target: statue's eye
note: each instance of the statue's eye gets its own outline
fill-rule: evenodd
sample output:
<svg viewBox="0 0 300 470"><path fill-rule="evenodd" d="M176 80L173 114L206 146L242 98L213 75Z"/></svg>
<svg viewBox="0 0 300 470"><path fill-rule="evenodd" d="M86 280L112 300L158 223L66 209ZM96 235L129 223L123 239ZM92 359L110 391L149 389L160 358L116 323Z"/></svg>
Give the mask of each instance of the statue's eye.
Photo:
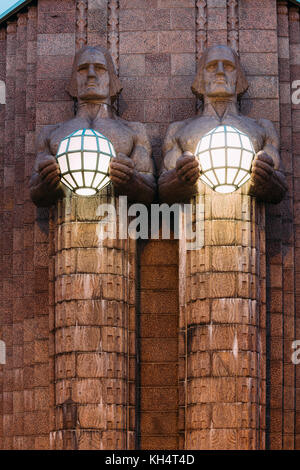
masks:
<svg viewBox="0 0 300 470"><path fill-rule="evenodd" d="M227 63L228 64L224 64L224 69L227 71L232 71L236 68L231 64Z"/></svg>
<svg viewBox="0 0 300 470"><path fill-rule="evenodd" d="M84 65L83 65L79 67L78 70L79 72L83 72L87 70L88 70L88 66Z"/></svg>
<svg viewBox="0 0 300 470"><path fill-rule="evenodd" d="M216 70L216 64L210 64L208 65L207 65L206 69L208 72L212 72Z"/></svg>

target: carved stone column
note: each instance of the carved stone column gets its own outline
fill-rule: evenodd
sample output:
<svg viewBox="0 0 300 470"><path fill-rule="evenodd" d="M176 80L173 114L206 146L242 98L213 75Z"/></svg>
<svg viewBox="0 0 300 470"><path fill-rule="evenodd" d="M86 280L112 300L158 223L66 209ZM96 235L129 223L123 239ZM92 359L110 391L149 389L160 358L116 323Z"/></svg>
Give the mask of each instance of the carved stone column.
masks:
<svg viewBox="0 0 300 470"><path fill-rule="evenodd" d="M123 449L134 448L134 407L135 301L134 271L135 267L135 244L128 240L101 238L101 218L99 210L99 204L113 204L117 210L118 200L105 193L94 197L82 198L73 196L58 203L55 238L55 322L53 331L55 344L54 356L55 360L55 413L56 417L55 430L51 433L53 449Z"/></svg>
<svg viewBox="0 0 300 470"><path fill-rule="evenodd" d="M185 413L185 448L190 449L264 449L265 411L265 367L266 363L265 340L265 207L246 194L246 187L230 195L220 195L203 186L202 191L194 200L193 204L201 204L200 211L204 209L204 246L197 250L185 250L185 241L181 241L180 260L180 311L180 380L182 392L181 413Z"/></svg>

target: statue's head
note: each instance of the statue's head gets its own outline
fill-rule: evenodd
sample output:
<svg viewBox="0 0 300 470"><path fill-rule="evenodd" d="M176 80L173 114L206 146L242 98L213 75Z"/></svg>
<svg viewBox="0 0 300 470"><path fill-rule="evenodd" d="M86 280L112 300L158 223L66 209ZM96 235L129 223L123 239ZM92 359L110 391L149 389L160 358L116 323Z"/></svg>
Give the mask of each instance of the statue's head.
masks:
<svg viewBox="0 0 300 470"><path fill-rule="evenodd" d="M219 45L210 47L204 51L199 61L197 74L191 89L195 95L202 99L206 96L213 98L224 97L225 99L234 96L240 96L248 89L248 83L240 64L240 60L236 52L228 46Z"/></svg>
<svg viewBox="0 0 300 470"><path fill-rule="evenodd" d="M113 103L121 91L122 87L119 79L116 74L112 59L110 54L105 48L98 46L93 47L89 46L85 46L77 53L74 60L71 81L67 90L71 96L79 99L83 101L100 100L105 100L110 98L111 103Z"/></svg>

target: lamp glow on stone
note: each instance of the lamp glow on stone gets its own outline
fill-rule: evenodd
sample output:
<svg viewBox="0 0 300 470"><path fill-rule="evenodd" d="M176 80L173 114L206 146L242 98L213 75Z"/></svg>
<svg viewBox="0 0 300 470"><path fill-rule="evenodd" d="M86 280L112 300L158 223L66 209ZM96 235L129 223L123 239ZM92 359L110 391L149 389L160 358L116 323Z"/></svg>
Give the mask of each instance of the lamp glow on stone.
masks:
<svg viewBox="0 0 300 470"><path fill-rule="evenodd" d="M197 146L195 154L200 161L202 172L200 179L215 191L224 194L234 192L249 180L250 176L252 161L255 154L254 148L249 136L234 127L226 125L221 125L210 131L202 137Z"/></svg>
<svg viewBox="0 0 300 470"><path fill-rule="evenodd" d="M81 129L74 132L61 140L56 157L61 173L61 181L70 189L80 196L90 196L95 194L110 183L110 179L108 176L109 166L111 158L116 157L114 148L110 140L100 133L92 129Z"/></svg>

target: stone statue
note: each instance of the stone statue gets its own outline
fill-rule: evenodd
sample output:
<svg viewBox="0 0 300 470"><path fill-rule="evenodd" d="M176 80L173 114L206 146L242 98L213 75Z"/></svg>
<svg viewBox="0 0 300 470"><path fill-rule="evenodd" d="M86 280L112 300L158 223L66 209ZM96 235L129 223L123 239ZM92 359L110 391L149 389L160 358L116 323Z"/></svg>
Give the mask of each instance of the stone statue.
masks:
<svg viewBox="0 0 300 470"><path fill-rule="evenodd" d="M117 117L112 105L122 89L120 81L116 75L110 54L105 48L85 46L75 56L71 81L68 91L71 96L78 99L78 110L74 119L55 125L49 125L44 127L38 139L37 148L37 155L30 183L31 198L37 206L49 206L53 204L60 198L64 197L69 190L60 181L60 170L55 158L60 141L68 135L77 130L85 128L91 128L105 135L113 144L117 157L111 160L109 175L114 186L116 195L127 195L130 202L138 202L149 204L153 199L156 187L151 152L151 147L143 124L135 122L129 122Z"/></svg>
<svg viewBox="0 0 300 470"><path fill-rule="evenodd" d="M279 139L272 123L265 119L254 120L239 113L237 99L248 89L248 83L241 67L238 55L229 47L220 45L209 48L204 52L199 62L198 72L191 89L195 95L203 100L203 109L202 113L193 118L171 124L168 129L163 148L164 159L159 179L159 192L160 200L167 203L180 202L187 200L198 192L199 188L201 171L199 161L194 155L199 140L208 132L221 124L225 124L235 127L249 136L254 147L255 155L253 160L248 193L265 202L277 203L281 201L287 189L279 152Z"/></svg>

